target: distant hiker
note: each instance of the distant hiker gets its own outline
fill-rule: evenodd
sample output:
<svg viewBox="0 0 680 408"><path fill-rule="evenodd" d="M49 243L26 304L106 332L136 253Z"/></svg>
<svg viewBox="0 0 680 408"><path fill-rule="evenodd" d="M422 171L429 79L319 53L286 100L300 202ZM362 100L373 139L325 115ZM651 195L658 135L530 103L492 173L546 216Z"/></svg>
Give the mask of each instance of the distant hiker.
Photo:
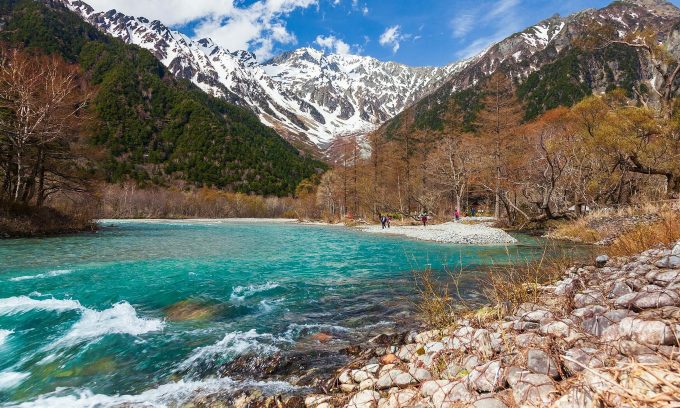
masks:
<svg viewBox="0 0 680 408"><path fill-rule="evenodd" d="M382 229L386 229L387 217L381 214L380 213L379 218L381 223Z"/></svg>
<svg viewBox="0 0 680 408"><path fill-rule="evenodd" d="M460 209L456 209L456 210L454 214L455 221L458 222L460 221L461 215Z"/></svg>
<svg viewBox="0 0 680 408"><path fill-rule="evenodd" d="M387 218L387 228L389 229L391 226L391 221L392 217L390 216L385 217Z"/></svg>
<svg viewBox="0 0 680 408"><path fill-rule="evenodd" d="M421 220L424 228L426 228L428 220L428 216L426 212L425 212L421 214Z"/></svg>

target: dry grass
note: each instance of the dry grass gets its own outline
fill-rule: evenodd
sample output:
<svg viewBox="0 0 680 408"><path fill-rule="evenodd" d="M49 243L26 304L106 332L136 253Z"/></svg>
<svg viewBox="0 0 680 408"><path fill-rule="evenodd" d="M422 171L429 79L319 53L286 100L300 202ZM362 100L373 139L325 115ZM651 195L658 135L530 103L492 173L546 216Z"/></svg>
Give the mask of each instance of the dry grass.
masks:
<svg viewBox="0 0 680 408"><path fill-rule="evenodd" d="M460 273L456 275L450 272L448 281L444 282L434 279L432 268L428 268L415 274L416 282L416 286L421 300L415 305L427 326L434 329L442 329L453 326L465 311L470 311L470 307L460 294L459 287Z"/></svg>
<svg viewBox="0 0 680 408"><path fill-rule="evenodd" d="M559 224L554 231L550 232L550 236L555 239L560 239L569 240L582 243L594 243L600 241L603 237L602 233L589 227L589 219L584 217L585 218L580 218L574 221L570 221Z"/></svg>
<svg viewBox="0 0 680 408"><path fill-rule="evenodd" d="M493 304L501 307L507 311L513 312L521 303L538 303L541 292L541 286L554 282L560 278L568 268L576 263L574 256L563 251L557 251L546 246L539 260L516 261L506 265L493 266L480 282L484 295Z"/></svg>
<svg viewBox="0 0 680 408"><path fill-rule="evenodd" d="M657 247L661 245L670 245L680 240L680 212L673 210L666 210L661 213L661 220L651 224L640 225L618 237L614 242L607 250L609 256L631 256L642 252L648 249Z"/></svg>

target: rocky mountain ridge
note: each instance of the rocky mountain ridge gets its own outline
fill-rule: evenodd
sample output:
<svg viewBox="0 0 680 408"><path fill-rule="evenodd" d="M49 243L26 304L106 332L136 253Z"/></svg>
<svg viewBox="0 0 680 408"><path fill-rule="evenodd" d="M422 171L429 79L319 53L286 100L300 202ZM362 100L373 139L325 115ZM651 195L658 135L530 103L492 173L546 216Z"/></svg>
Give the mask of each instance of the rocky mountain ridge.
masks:
<svg viewBox="0 0 680 408"><path fill-rule="evenodd" d="M617 1L602 9L589 9L566 17L554 16L496 43L478 55L443 67L411 67L364 56L330 54L311 48L302 48L284 53L264 62L258 61L255 55L244 50L231 51L219 46L209 39L194 40L179 32L171 30L161 22L126 15L116 11L98 12L84 2L76 0L61 0L65 5L102 31L128 42L149 50L177 77L189 79L208 93L226 98L230 102L247 107L256 113L262 122L272 127L299 147L326 148L336 139L343 136L367 134L425 98L434 96L437 102L444 103L450 94L472 87L499 67L503 67L517 80L521 81L547 64L554 62L565 49L573 48L574 42L589 24L613 24L622 36L632 31L651 26L660 31L668 30L680 17L680 10L664 0L639 0ZM591 85L599 89L606 86L605 80ZM640 76L651 75L645 66Z"/></svg>

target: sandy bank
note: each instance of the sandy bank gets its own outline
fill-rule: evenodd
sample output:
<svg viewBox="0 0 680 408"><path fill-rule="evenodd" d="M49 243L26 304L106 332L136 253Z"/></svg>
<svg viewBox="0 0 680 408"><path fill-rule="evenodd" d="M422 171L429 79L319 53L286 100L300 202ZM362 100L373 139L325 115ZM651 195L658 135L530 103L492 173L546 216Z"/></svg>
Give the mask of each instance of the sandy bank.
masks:
<svg viewBox="0 0 680 408"><path fill-rule="evenodd" d="M382 229L381 225L376 225L361 227L357 228L365 232L379 234L400 235L415 239L436 242L456 244L515 244L517 240L501 229L495 228L482 224L473 224L455 223L451 222L446 224L430 225L426 227L418 226L393 226L388 229Z"/></svg>

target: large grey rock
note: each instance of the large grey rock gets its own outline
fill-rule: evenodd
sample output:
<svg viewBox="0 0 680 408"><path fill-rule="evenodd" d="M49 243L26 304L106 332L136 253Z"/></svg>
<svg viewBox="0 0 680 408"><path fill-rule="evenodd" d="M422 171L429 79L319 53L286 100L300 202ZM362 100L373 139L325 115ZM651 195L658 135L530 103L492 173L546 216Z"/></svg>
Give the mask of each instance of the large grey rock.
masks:
<svg viewBox="0 0 680 408"><path fill-rule="evenodd" d="M349 402L347 406L349 408L376 408L379 400L381 398L379 393L371 390L365 390L359 392L352 397Z"/></svg>
<svg viewBox="0 0 680 408"><path fill-rule="evenodd" d="M674 283L680 282L680 270L674 270L672 271L668 271L659 273L655 275L653 283L665 287Z"/></svg>
<svg viewBox="0 0 680 408"><path fill-rule="evenodd" d="M525 321L518 320L513 322L512 328L517 331L521 331L534 330L539 328L540 327L538 323Z"/></svg>
<svg viewBox="0 0 680 408"><path fill-rule="evenodd" d="M389 394L388 399L383 399L378 403L378 408L401 408L411 406L413 406L418 398L418 393L414 390L409 389L405 389Z"/></svg>
<svg viewBox="0 0 680 408"><path fill-rule="evenodd" d="M473 389L479 392L491 392L496 391L502 388L502 372L501 363L498 361L493 361L474 368L464 380L469 389Z"/></svg>
<svg viewBox="0 0 680 408"><path fill-rule="evenodd" d="M566 278L557 284L554 293L558 296L562 296L571 295L577 288L577 283L578 281L574 278Z"/></svg>
<svg viewBox="0 0 680 408"><path fill-rule="evenodd" d="M617 298L626 294L632 293L633 291L626 283L618 281L620 282L615 282L609 290L607 297L611 299Z"/></svg>
<svg viewBox="0 0 680 408"><path fill-rule="evenodd" d="M659 308L667 306L676 306L680 305L680 296L676 291L664 289L664 290L649 292L640 292L633 302L632 305L634 309L641 310L652 308Z"/></svg>
<svg viewBox="0 0 680 408"><path fill-rule="evenodd" d="M421 386L420 392L423 397L432 397L436 392L440 390L446 386L452 384L456 384L450 381L444 380L432 380L424 382Z"/></svg>
<svg viewBox="0 0 680 408"><path fill-rule="evenodd" d="M606 313L606 312L610 310L606 307L601 305L589 305L576 309L571 312L572 316L577 317L583 319Z"/></svg>
<svg viewBox="0 0 680 408"><path fill-rule="evenodd" d="M549 311L541 309L536 310L530 311L517 316L521 319L520 320L529 322L540 323L544 319L553 319L553 314Z"/></svg>
<svg viewBox="0 0 680 408"><path fill-rule="evenodd" d="M392 369L379 377L375 385L378 390L387 389L393 387L400 387L408 385L417 383L418 382L414 376L409 373L403 371L398 369Z"/></svg>
<svg viewBox="0 0 680 408"><path fill-rule="evenodd" d="M674 256L680 256L680 242L678 242L674 247L672 250L671 254Z"/></svg>
<svg viewBox="0 0 680 408"><path fill-rule="evenodd" d="M680 256L672 255L674 256L666 256L659 260L656 264L657 267L665 269L676 269L680 268Z"/></svg>
<svg viewBox="0 0 680 408"><path fill-rule="evenodd" d="M428 353L436 353L446 349L446 347L444 343L440 342L429 342L431 343L427 343L424 347L425 352Z"/></svg>
<svg viewBox="0 0 680 408"><path fill-rule="evenodd" d="M371 378L373 378L373 375L372 375L367 372L363 370L352 370L351 372L351 376L354 382L359 383L360 383L365 380Z"/></svg>
<svg viewBox="0 0 680 408"><path fill-rule="evenodd" d="M559 378L559 371L555 362L545 351L537 349L529 349L527 357L527 366L529 370L537 374L542 374L547 375L553 378Z"/></svg>
<svg viewBox="0 0 680 408"><path fill-rule="evenodd" d="M536 346L541 347L547 345L547 339L535 333L522 333L517 335L515 339L515 343L518 347L523 348L527 348L530 346Z"/></svg>
<svg viewBox="0 0 680 408"><path fill-rule="evenodd" d="M425 353L425 351L421 345L415 343L413 344L408 344L401 347L397 353L397 357L401 360L407 362L411 362L416 360L418 356Z"/></svg>
<svg viewBox="0 0 680 408"><path fill-rule="evenodd" d="M556 398L557 390L551 378L546 375L540 374L525 374L519 376L512 386L512 392L515 402L520 406L528 406L541 407L548 406Z"/></svg>
<svg viewBox="0 0 680 408"><path fill-rule="evenodd" d="M601 268L605 267L605 266L609 260L609 257L606 255L599 255L601 256L597 256L595 261L595 265L597 268Z"/></svg>
<svg viewBox="0 0 680 408"><path fill-rule="evenodd" d="M610 319L603 315L599 315L584 320L581 324L582 328L585 332L595 336L599 336L610 326L615 323Z"/></svg>
<svg viewBox="0 0 680 408"><path fill-rule="evenodd" d="M414 368L416 367L409 369L409 374L411 374L417 381L422 382L431 380L432 378L431 372L424 368Z"/></svg>
<svg viewBox="0 0 680 408"><path fill-rule="evenodd" d="M629 317L622 320L619 324L619 332L622 337L633 340L640 343L652 345L678 345L678 340L674 329L663 321L653 320L648 321L633 317Z"/></svg>
<svg viewBox="0 0 680 408"><path fill-rule="evenodd" d="M463 363L463 367L469 372L482 363L479 358L475 355L469 355L464 358Z"/></svg>
<svg viewBox="0 0 680 408"><path fill-rule="evenodd" d="M473 408L507 408L506 404L500 400L491 396L483 396L483 397L474 402L472 405Z"/></svg>
<svg viewBox="0 0 680 408"><path fill-rule="evenodd" d="M562 359L565 367L570 373L574 374L582 371L586 368L598 368L604 365L602 360L598 356L598 350L590 348L573 348L568 350L567 350Z"/></svg>
<svg viewBox="0 0 680 408"><path fill-rule="evenodd" d="M571 333L571 328L567 321L556 320L541 326L539 330L542 334L561 338L565 338L569 337Z"/></svg>
<svg viewBox="0 0 680 408"><path fill-rule="evenodd" d="M338 379L341 384L350 384L354 383L352 378L351 373L349 370L345 370L339 375Z"/></svg>
<svg viewBox="0 0 680 408"><path fill-rule="evenodd" d="M633 292L625 295L623 295L617 298L616 299L614 303L615 307L622 309L628 309L632 308L634 302L637 298L638 297L638 293Z"/></svg>
<svg viewBox="0 0 680 408"><path fill-rule="evenodd" d="M475 332L472 344L474 348L479 354L483 359L488 359L492 357L494 353L491 336L489 331L485 329L480 329Z"/></svg>
<svg viewBox="0 0 680 408"><path fill-rule="evenodd" d="M571 388L556 401L552 407L555 408L589 408L594 407L593 400L593 395L589 390L575 387Z"/></svg>
<svg viewBox="0 0 680 408"><path fill-rule="evenodd" d="M606 300L600 291L589 290L581 293L577 293L574 297L574 307L578 309L579 308L583 308L587 306L594 305L600 305L605 304Z"/></svg>
<svg viewBox="0 0 680 408"><path fill-rule="evenodd" d="M466 386L461 382L456 382L454 383L450 383L442 387L432 395L432 401L435 407L446 407L459 406L463 404L471 404L475 400L477 396L468 390Z"/></svg>

